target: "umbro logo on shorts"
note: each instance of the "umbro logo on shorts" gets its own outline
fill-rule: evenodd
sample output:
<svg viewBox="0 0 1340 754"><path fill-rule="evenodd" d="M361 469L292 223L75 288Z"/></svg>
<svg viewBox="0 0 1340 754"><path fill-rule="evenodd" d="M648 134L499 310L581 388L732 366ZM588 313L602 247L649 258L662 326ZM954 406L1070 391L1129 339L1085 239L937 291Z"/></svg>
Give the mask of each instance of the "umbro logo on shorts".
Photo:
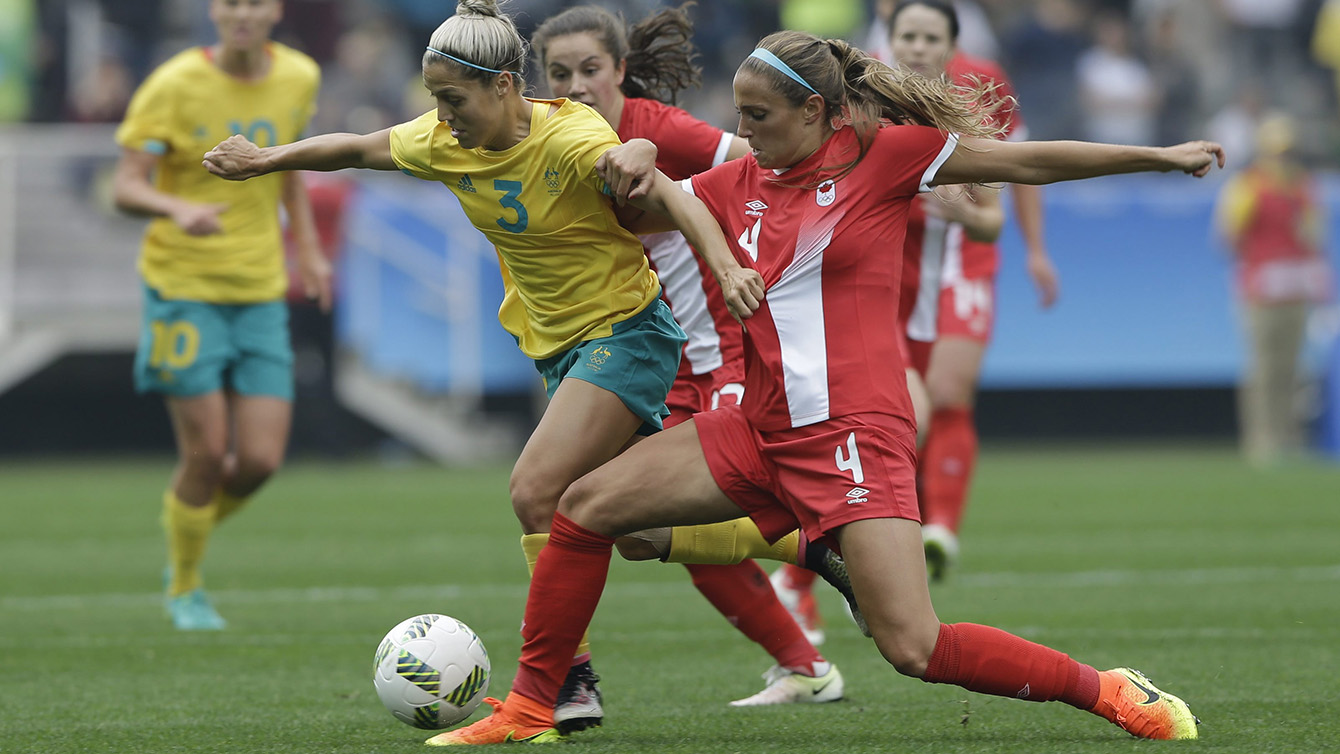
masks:
<svg viewBox="0 0 1340 754"><path fill-rule="evenodd" d="M857 486L846 493L847 501L848 505L868 502L867 495L871 492L867 489Z"/></svg>

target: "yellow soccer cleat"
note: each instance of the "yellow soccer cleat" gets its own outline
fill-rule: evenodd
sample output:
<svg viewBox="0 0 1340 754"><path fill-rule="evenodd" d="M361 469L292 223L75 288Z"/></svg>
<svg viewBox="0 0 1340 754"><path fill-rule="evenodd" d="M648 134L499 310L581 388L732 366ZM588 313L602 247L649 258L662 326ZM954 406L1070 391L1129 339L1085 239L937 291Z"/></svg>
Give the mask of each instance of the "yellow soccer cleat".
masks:
<svg viewBox="0 0 1340 754"><path fill-rule="evenodd" d="M1092 711L1117 725L1132 735L1141 738L1168 740L1196 739L1200 722L1183 700L1160 690L1138 671L1127 668L1118 668L1100 673L1100 691L1098 703Z"/></svg>
<svg viewBox="0 0 1340 754"><path fill-rule="evenodd" d="M523 696L511 693L505 703L489 696L484 701L493 706L493 712L487 717L465 727L442 733L429 739L425 743L430 746L477 745L508 743L523 743L534 744L560 742L564 739L553 726L551 719L552 710Z"/></svg>

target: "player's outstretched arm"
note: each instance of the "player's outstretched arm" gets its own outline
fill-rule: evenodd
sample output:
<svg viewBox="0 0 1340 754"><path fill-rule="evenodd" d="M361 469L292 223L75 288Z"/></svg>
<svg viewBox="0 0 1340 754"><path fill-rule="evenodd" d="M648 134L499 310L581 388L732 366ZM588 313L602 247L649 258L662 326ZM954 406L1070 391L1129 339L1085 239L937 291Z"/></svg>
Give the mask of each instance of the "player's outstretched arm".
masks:
<svg viewBox="0 0 1340 754"><path fill-rule="evenodd" d="M1202 178L1216 165L1222 168L1225 163L1225 153L1219 144L1207 141L1195 141L1169 147L1126 146L1073 141L1007 142L965 137L937 173L933 184L1004 182L1037 185L1125 173L1181 171Z"/></svg>
<svg viewBox="0 0 1340 754"><path fill-rule="evenodd" d="M275 172L292 170L334 171L349 168L388 170L398 169L391 156L390 128L381 131L364 135L341 133L319 135L288 144L261 148L239 135L229 137L204 155L203 165L211 174L230 180L242 180Z"/></svg>
<svg viewBox="0 0 1340 754"><path fill-rule="evenodd" d="M703 258L722 290L729 311L739 321L749 318L760 306L764 293L763 280L757 271L740 265L731 252L717 221L701 200L685 191L661 172L656 171L646 196L641 198L630 197L630 203L642 210L669 216L694 250Z"/></svg>

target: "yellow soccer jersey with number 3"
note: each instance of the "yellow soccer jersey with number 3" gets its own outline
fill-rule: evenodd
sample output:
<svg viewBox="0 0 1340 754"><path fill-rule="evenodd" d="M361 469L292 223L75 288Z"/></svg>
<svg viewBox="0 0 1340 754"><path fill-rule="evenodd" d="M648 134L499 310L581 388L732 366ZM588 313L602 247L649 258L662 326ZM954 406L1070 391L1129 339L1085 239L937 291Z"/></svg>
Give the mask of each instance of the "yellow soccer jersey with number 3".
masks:
<svg viewBox="0 0 1340 754"><path fill-rule="evenodd" d="M534 104L529 135L508 150L463 149L433 111L394 128L391 135L392 157L403 172L427 180L440 181L456 195L472 224L486 236L498 252L506 292L498 317L526 355L537 360L556 355L585 340L610 335L612 326L639 313L659 295L659 283L650 269L640 240L618 224L603 182L595 172L595 161L608 149L621 142L601 116L584 104L561 100L529 100Z"/></svg>
<svg viewBox="0 0 1340 754"><path fill-rule="evenodd" d="M262 79L246 82L226 74L210 58L207 48L194 48L178 54L156 69L137 90L115 138L125 148L161 155L154 182L161 191L198 203L219 203L228 207L221 215L222 233L208 236L189 236L166 217L153 220L147 230L138 267L146 282L166 298L222 303L250 303L280 299L287 287L279 212L283 176L277 173L241 182L226 181L209 174L202 165L203 154L226 137L239 133L262 147L291 142L300 136L314 112L321 71L311 58L279 43L267 45L272 67Z"/></svg>

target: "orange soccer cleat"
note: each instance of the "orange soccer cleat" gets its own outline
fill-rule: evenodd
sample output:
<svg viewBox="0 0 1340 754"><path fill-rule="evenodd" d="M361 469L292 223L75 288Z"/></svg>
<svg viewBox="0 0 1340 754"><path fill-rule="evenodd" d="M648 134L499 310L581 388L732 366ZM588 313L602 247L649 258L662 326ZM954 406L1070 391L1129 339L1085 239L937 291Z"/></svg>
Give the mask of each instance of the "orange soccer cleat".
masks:
<svg viewBox="0 0 1340 754"><path fill-rule="evenodd" d="M1099 673L1100 689L1098 704L1091 710L1136 737L1165 740L1197 738L1199 721L1183 700L1158 689L1140 672L1127 668L1118 668Z"/></svg>
<svg viewBox="0 0 1340 754"><path fill-rule="evenodd" d="M445 732L428 739L425 743L430 746L473 745L508 743L550 743L564 740L552 723L552 709L519 694L509 694L506 703L490 697L483 700L493 707L493 712L488 716L468 726Z"/></svg>

